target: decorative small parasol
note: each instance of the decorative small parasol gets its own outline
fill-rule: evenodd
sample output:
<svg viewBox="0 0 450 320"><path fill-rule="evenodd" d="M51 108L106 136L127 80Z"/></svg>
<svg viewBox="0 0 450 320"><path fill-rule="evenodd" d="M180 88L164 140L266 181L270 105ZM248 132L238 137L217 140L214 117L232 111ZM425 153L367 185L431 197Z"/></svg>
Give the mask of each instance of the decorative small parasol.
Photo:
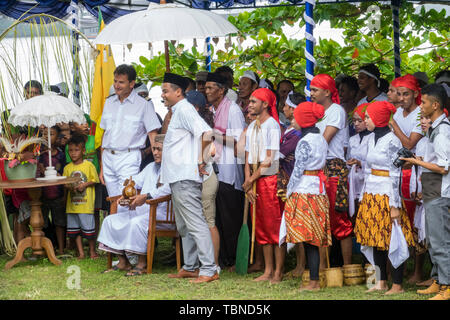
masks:
<svg viewBox="0 0 450 320"><path fill-rule="evenodd" d="M49 165L46 169L44 178L36 178L39 180L54 180L66 178L64 177L58 176L56 171L52 164L50 133L50 128L59 123L63 123L76 122L81 124L86 122L83 111L77 105L67 98L59 95L53 92L46 92L42 95L36 96L27 100L16 106L12 110L9 117L8 122L15 126L25 126L38 127L42 125L46 126L48 131Z"/></svg>

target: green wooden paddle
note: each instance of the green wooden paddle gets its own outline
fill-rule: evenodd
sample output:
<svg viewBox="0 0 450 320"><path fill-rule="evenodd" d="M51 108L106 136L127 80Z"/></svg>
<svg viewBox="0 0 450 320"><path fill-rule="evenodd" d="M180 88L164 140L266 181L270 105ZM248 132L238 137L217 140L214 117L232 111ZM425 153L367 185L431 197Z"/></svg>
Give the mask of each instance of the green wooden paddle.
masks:
<svg viewBox="0 0 450 320"><path fill-rule="evenodd" d="M249 206L249 202L247 197L245 197L245 203L243 221L239 234L238 239L236 254L236 262L235 267L237 273L242 275L247 274L249 253L250 240L249 229L247 223Z"/></svg>

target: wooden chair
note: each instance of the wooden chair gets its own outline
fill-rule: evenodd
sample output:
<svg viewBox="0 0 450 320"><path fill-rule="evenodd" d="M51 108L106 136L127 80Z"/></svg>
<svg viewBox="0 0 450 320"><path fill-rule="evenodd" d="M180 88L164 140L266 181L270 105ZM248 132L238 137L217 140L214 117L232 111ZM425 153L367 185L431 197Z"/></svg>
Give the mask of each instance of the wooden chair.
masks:
<svg viewBox="0 0 450 320"><path fill-rule="evenodd" d="M176 228L175 219L171 197L171 195L167 195L156 199L147 200L146 203L150 205L148 233L147 254L147 273L150 274L152 273L153 260L155 248L155 241L156 237L167 237L176 239L176 254L177 270L181 270L181 252L180 237ZM159 203L167 202L166 216L164 220L157 220L156 217L157 207ZM117 200L121 197L120 196L107 197L107 201L111 202L110 214L114 214L117 213ZM171 230L160 230L156 229L157 223L166 224L171 224L175 227ZM107 267L108 269L112 267L112 254L108 252L107 256L108 258Z"/></svg>

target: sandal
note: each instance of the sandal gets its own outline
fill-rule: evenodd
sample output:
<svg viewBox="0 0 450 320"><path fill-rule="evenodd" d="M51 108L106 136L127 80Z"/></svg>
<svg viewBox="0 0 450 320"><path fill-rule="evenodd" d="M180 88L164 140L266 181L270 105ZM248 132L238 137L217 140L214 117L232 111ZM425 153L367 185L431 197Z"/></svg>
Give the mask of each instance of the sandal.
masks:
<svg viewBox="0 0 450 320"><path fill-rule="evenodd" d="M135 267L127 273L125 275L126 277L137 276L141 275L146 274L146 267L143 268Z"/></svg>
<svg viewBox="0 0 450 320"><path fill-rule="evenodd" d="M103 274L108 273L112 271L122 270L118 267L117 266L117 265L113 266L112 268L105 270L101 272Z"/></svg>

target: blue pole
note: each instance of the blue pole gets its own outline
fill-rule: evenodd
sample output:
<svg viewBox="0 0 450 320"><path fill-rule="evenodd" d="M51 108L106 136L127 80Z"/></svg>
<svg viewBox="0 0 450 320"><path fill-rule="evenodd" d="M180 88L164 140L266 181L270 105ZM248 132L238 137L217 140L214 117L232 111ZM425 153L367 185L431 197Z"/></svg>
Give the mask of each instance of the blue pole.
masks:
<svg viewBox="0 0 450 320"><path fill-rule="evenodd" d="M306 80L305 95L308 101L310 101L310 85L311 81L314 76L314 68L315 64L314 53L314 46L315 40L313 34L315 24L313 18L313 10L315 6L315 0L306 0L305 5L305 9L304 18L306 22L306 31L305 35L306 41L305 51L306 65Z"/></svg>
<svg viewBox="0 0 450 320"><path fill-rule="evenodd" d="M206 71L211 72L211 38L209 37L207 37L205 41L206 41L207 50L206 61Z"/></svg>

